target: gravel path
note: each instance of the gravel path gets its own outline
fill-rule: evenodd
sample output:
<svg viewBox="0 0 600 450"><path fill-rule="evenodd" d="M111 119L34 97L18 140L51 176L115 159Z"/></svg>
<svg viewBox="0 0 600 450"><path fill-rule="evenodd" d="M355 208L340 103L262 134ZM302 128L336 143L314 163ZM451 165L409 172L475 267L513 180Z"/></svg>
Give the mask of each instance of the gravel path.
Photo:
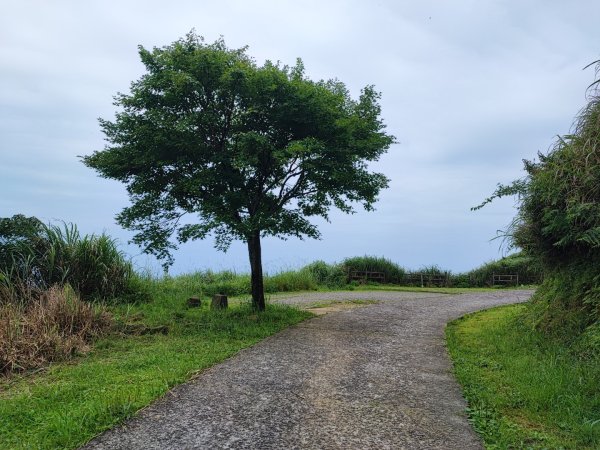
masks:
<svg viewBox="0 0 600 450"><path fill-rule="evenodd" d="M444 326L449 320L473 311L497 305L526 301L532 291L506 291L458 295L395 292L342 292L303 294L279 297L275 301L292 304L311 304L328 300L379 300L377 304L335 312L304 322L275 335L202 373L198 378L175 389L122 426L105 433L88 444L85 449L415 449L481 449L481 442L469 424L464 413L466 405L451 372L451 366L444 343Z"/></svg>

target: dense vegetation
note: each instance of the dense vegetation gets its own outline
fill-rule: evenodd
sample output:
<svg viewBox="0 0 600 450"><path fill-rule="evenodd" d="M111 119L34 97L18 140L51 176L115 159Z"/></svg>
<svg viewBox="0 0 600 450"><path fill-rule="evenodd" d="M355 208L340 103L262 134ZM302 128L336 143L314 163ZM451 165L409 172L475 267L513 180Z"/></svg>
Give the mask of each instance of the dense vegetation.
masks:
<svg viewBox="0 0 600 450"><path fill-rule="evenodd" d="M37 298L53 285L70 285L77 294L88 300L107 299L136 293L136 276L130 263L118 248L116 242L105 234L81 236L75 225L66 223L61 226L43 223L34 217L16 216L0 219L0 303L26 303Z"/></svg>
<svg viewBox="0 0 600 450"><path fill-rule="evenodd" d="M551 150L546 154L538 154L539 161L524 161L526 176L507 186L500 185L494 194L480 206L502 196L518 194L520 199L518 214L508 232L513 244L537 262L543 272L544 282L536 294L530 312L535 319L538 327L549 335L573 342L584 352L600 352L600 126L600 94L597 81L589 89L589 102L576 118L571 134L559 137ZM600 61L596 68L600 71Z"/></svg>
<svg viewBox="0 0 600 450"><path fill-rule="evenodd" d="M123 299L142 299L144 288L130 263L118 249L115 241L105 235L81 236L74 225L46 225L34 217L16 216L0 219L0 374L39 368L53 361L70 358L75 355L88 351L93 340L111 330L112 320L105 307L85 301L109 301L119 297Z"/></svg>
<svg viewBox="0 0 600 450"><path fill-rule="evenodd" d="M600 448L600 250L600 79L589 87L589 102L576 118L571 134L559 138L547 154L538 154L539 161L524 161L526 176L507 186L502 185L475 210L500 197L518 194L520 203L517 215L506 232L509 242L522 250L521 254L491 266L528 260L529 276L541 276L542 283L528 304L483 311L456 321L447 328L448 345L454 361L455 373L463 385L469 404L470 418L490 448ZM471 276L478 278L478 269Z"/></svg>

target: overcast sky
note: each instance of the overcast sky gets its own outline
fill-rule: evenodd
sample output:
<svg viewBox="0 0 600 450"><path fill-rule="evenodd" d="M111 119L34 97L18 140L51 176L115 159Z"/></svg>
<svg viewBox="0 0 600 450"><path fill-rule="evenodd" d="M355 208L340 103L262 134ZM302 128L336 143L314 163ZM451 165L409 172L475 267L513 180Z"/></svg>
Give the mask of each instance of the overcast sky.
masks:
<svg viewBox="0 0 600 450"><path fill-rule="evenodd" d="M600 57L599 1L466 1L245 1L3 0L0 23L0 218L20 213L47 221L60 220L76 223L83 233L106 232L118 239L138 267L158 266L135 247L125 245L132 235L115 224L114 216L129 203L123 184L100 178L77 158L103 148L105 142L96 118L112 119L116 110L112 97L118 92L127 92L131 82L145 73L136 48L168 45L194 28L210 42L222 35L229 47L249 46L249 53L260 65L266 59L291 64L300 56L311 79L339 78L356 97L363 86L373 83L382 94L382 113L389 132L399 140L373 168L391 178L390 188L382 193L375 212L351 215L332 213L330 223L319 221L323 240L267 240L263 245L263 262L268 272L297 267L318 259L330 262L364 254L384 256L412 270L432 263L458 273L502 256L497 242L489 240L515 216L514 200L506 199L474 213L470 209L493 191L498 182L506 183L523 175L521 159L533 159L538 151L547 151L557 135L568 133L575 114L585 103L585 89L594 79L593 69L581 69ZM177 252L172 274L208 268L247 271L247 248L239 241L225 254L215 251L212 240L187 244Z"/></svg>

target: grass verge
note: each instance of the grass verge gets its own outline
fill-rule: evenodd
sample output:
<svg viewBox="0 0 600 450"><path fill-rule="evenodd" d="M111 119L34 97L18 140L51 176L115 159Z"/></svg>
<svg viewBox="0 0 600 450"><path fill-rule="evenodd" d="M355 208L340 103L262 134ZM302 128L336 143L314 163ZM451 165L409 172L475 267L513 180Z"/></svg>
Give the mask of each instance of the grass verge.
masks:
<svg viewBox="0 0 600 450"><path fill-rule="evenodd" d="M237 352L286 327L313 316L308 312L284 306L270 305L264 313L257 314L247 305L236 305L225 311L210 311L208 305L195 309L186 309L181 301L170 295L168 301L114 309L118 319L129 324L138 323L142 329L159 324L166 326L169 333L132 335L114 334L97 342L92 352L69 363L54 364L42 372L0 381L0 448L23 449L77 448L94 436L120 422L165 393L174 386L187 380L196 373L233 355Z"/></svg>
<svg viewBox="0 0 600 450"><path fill-rule="evenodd" d="M547 338L527 324L523 318L527 305L510 305L468 315L449 324L446 330L448 347L454 363L454 370L469 404L470 419L484 440L487 448L600 448L600 361L596 358L582 359L564 344Z"/></svg>

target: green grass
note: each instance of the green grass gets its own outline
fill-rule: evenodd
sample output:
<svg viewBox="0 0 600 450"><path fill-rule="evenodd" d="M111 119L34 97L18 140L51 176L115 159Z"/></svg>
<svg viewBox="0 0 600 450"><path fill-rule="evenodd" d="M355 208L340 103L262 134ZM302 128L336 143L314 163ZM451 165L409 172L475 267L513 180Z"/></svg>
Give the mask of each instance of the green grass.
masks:
<svg viewBox="0 0 600 450"><path fill-rule="evenodd" d="M307 312L285 306L269 305L264 313L257 314L246 304L238 304L225 311L210 311L206 302L201 308L188 309L183 305L191 292L181 285L170 286L159 283L153 287L154 302L135 306L117 306L112 309L120 322L135 323L145 326L166 325L169 329L168 334L132 335L112 335L97 342L92 352L68 363L55 364L43 372L0 381L0 448L22 449L31 448L41 449L76 448L94 436L120 422L165 393L172 387L187 380L196 373L275 333L284 328L312 316Z"/></svg>
<svg viewBox="0 0 600 450"><path fill-rule="evenodd" d="M600 361L597 357L584 359L577 356L572 349L556 340L550 340L531 327L523 317L528 305L511 305L468 315L448 325L446 333L449 350L453 360L455 373L462 386L469 405L469 415L476 429L484 439L487 448L600 448Z"/></svg>

